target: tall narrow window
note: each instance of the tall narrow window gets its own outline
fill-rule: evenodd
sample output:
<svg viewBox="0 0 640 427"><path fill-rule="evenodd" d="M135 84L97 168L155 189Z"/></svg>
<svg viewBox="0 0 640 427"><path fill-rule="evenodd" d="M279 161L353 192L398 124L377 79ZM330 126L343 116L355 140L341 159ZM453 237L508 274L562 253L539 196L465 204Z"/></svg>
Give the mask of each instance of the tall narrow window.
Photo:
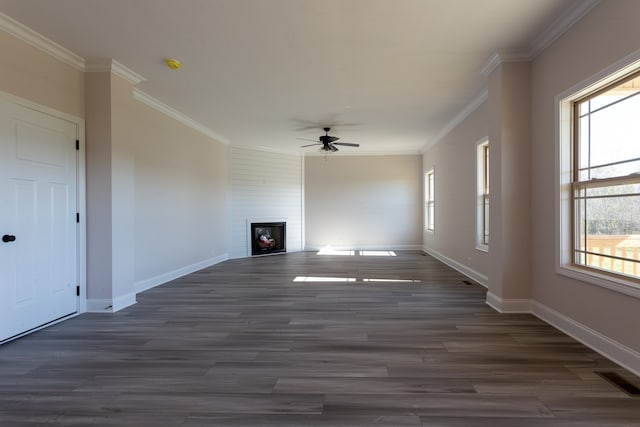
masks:
<svg viewBox="0 0 640 427"><path fill-rule="evenodd" d="M573 227L573 264L611 274L640 279L640 119L640 76L637 74L605 87L573 102L573 122L574 130L572 169Z"/></svg>
<svg viewBox="0 0 640 427"><path fill-rule="evenodd" d="M425 174L425 228L429 231L435 231L435 180L434 169L432 169Z"/></svg>
<svg viewBox="0 0 640 427"><path fill-rule="evenodd" d="M476 241L476 247L481 250L487 250L489 243L489 144L488 140L484 140L477 144L477 198Z"/></svg>

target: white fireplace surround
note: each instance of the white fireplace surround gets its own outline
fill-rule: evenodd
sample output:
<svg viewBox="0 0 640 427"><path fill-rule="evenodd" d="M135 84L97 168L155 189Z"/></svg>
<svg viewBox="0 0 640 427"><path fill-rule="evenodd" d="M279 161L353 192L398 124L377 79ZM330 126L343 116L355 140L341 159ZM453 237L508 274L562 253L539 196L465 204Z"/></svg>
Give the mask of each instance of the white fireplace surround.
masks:
<svg viewBox="0 0 640 427"><path fill-rule="evenodd" d="M287 217L262 217L258 218L250 218L246 220L246 257L252 257L252 250L253 238L251 230L251 224L254 223L284 222L285 224L287 221Z"/></svg>

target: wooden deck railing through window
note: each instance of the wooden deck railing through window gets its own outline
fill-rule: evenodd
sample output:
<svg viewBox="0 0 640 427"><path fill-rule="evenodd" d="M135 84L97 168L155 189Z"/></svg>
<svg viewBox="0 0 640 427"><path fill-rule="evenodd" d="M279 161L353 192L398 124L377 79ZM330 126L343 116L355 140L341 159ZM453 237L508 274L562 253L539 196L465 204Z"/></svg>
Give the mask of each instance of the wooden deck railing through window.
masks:
<svg viewBox="0 0 640 427"><path fill-rule="evenodd" d="M591 235L588 239L587 251L623 258L631 259L636 261L623 260L618 258L614 258L590 254L587 255L587 264L590 266L634 276L640 278L640 235L628 235L624 236L606 235Z"/></svg>

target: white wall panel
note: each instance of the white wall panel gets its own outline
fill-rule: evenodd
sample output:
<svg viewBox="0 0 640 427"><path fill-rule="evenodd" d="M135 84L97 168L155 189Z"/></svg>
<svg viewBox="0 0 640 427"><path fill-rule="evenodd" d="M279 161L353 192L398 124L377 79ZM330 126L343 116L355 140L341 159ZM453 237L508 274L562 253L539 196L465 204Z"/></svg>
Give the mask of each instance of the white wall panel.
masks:
<svg viewBox="0 0 640 427"><path fill-rule="evenodd" d="M303 158L299 155L292 155L242 148L231 148L230 182L231 206L231 258L250 257L250 250L248 246L247 221L254 220L261 221L283 220L287 222L287 252L301 251L303 247L303 208L304 204L303 187Z"/></svg>

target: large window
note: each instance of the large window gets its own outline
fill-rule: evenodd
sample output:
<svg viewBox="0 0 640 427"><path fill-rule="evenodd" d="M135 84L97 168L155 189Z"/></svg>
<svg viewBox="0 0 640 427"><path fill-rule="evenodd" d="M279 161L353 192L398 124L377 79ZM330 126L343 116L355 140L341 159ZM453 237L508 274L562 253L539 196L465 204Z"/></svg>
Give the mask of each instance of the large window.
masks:
<svg viewBox="0 0 640 427"><path fill-rule="evenodd" d="M429 231L435 231L435 179L434 170L432 169L425 174L425 228Z"/></svg>
<svg viewBox="0 0 640 427"><path fill-rule="evenodd" d="M476 238L476 248L487 251L489 243L489 144L488 140L484 140L477 144L477 193Z"/></svg>
<svg viewBox="0 0 640 427"><path fill-rule="evenodd" d="M573 223L572 228L572 261L574 265L611 275L629 278L637 283L640 278L640 75L636 74L617 81L572 102L573 141L572 146L571 190Z"/></svg>

